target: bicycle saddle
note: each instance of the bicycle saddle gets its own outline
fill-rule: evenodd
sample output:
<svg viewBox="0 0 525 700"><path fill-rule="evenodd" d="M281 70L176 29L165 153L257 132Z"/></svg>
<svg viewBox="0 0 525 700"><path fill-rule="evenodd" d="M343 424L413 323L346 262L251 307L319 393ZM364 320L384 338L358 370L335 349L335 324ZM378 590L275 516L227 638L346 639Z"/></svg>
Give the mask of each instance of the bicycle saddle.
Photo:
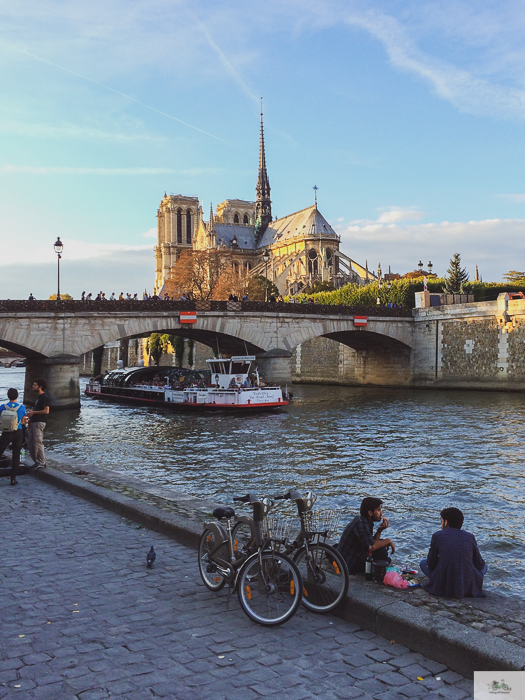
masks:
<svg viewBox="0 0 525 700"><path fill-rule="evenodd" d="M235 516L235 512L233 508L229 507L217 507L213 512L213 516L220 520L224 518L231 518Z"/></svg>

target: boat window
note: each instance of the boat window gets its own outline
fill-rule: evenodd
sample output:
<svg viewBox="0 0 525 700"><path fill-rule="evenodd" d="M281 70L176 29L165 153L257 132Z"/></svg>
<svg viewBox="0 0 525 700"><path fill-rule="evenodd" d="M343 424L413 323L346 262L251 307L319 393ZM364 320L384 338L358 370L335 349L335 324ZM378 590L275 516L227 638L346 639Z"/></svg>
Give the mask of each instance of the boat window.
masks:
<svg viewBox="0 0 525 700"><path fill-rule="evenodd" d="M249 363L243 362L232 362L232 368L231 373L234 374L247 374L249 369Z"/></svg>

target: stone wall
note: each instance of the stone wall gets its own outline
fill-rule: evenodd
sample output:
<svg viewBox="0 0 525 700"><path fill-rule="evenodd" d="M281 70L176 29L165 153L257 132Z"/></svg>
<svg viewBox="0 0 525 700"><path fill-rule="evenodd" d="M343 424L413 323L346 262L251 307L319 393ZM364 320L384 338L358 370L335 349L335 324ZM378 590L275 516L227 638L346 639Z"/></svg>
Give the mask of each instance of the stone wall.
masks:
<svg viewBox="0 0 525 700"><path fill-rule="evenodd" d="M443 323L441 349L441 379L461 378L467 380L480 379L495 379L498 375L498 349L500 330L494 317L489 319L475 320L467 319Z"/></svg>

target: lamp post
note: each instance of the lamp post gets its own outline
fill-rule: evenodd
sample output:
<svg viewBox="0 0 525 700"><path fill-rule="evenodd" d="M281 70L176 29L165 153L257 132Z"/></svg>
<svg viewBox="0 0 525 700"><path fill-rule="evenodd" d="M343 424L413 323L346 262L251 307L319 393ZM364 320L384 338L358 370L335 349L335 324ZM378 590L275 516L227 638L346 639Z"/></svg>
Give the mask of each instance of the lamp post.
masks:
<svg viewBox="0 0 525 700"><path fill-rule="evenodd" d="M268 302L268 275L267 277L268 269L268 262L270 258L270 254L269 253L266 249L263 255L263 260L265 263L265 276L266 280L265 297L265 301Z"/></svg>
<svg viewBox="0 0 525 700"><path fill-rule="evenodd" d="M57 255L58 274L57 295L57 301L61 301L60 290L60 262L61 256L63 249L63 244L58 236L54 245L54 249Z"/></svg>
<svg viewBox="0 0 525 700"><path fill-rule="evenodd" d="M418 268L420 273L421 273L423 268L423 264L421 260L420 260L418 264Z"/></svg>
<svg viewBox="0 0 525 700"><path fill-rule="evenodd" d="M429 277L432 273L432 271L433 265L430 260L428 263L428 267Z"/></svg>

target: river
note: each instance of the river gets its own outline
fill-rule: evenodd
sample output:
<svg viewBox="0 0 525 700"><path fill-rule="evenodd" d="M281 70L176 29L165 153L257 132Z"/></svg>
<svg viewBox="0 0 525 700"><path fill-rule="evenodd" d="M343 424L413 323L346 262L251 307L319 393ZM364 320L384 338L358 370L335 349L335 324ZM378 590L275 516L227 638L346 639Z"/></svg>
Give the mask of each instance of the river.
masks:
<svg viewBox="0 0 525 700"><path fill-rule="evenodd" d="M384 500L384 511L391 524L386 534L397 544L396 563L416 563L426 554L431 535L440 527L440 509L454 505L465 512L464 528L475 535L489 567L485 586L504 594L525 597L523 538L525 494L525 395L499 392L474 392L294 385L294 403L282 412L242 416L225 413L183 414L162 409L112 404L83 397L81 411L57 412L51 417L44 441L57 458L75 457L122 473L229 504L233 495L282 492L290 487L313 490L319 495L318 506L343 508L345 523L356 512L364 495L376 495ZM0 369L0 397L5 397L8 386L23 387L24 369Z"/></svg>

